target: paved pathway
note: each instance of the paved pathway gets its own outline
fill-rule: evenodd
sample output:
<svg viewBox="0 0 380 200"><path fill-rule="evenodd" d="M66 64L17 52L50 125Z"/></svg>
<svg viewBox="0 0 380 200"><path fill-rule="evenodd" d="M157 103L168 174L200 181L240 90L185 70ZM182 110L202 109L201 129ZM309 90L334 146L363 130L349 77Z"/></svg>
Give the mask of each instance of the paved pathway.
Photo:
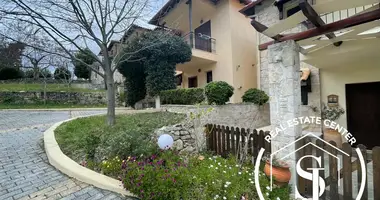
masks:
<svg viewBox="0 0 380 200"><path fill-rule="evenodd" d="M95 200L98 199L125 199L117 194L97 188L70 178L57 170L49 164L43 148L43 132L53 124L57 122L78 116L91 115L106 112L104 111L61 111L57 112L45 111L0 111L0 200L14 200L18 199L27 200L31 199L35 200L40 199L76 199L74 200L87 199Z"/></svg>

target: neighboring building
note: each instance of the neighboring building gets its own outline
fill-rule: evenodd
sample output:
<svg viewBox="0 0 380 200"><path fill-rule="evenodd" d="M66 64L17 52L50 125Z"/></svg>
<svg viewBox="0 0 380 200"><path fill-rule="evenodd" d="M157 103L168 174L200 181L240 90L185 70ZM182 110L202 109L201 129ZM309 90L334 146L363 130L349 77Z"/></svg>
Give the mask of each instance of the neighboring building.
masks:
<svg viewBox="0 0 380 200"><path fill-rule="evenodd" d="M192 57L191 61L186 63L177 65L176 70L177 70L178 86L183 88L204 87L208 82L215 81L225 81L232 85L235 89L234 94L230 100L232 102L242 102L241 97L246 90L257 87L257 58L251 56L257 54L256 32L249 23L250 20L237 12L244 7L246 1L232 0L169 0L165 6L148 22L151 24L176 30L187 40L192 49Z"/></svg>
<svg viewBox="0 0 380 200"><path fill-rule="evenodd" d="M135 37L142 33L144 31L150 30L137 25L133 24L125 33L122 38L118 41L116 40L112 40L108 46L107 48L109 53L109 55L112 59L118 55L121 51L124 44L126 44ZM97 84L104 84L104 81L102 77L93 72L91 74L91 79L92 83ZM120 85L123 85L125 79L122 74L121 74L117 71L115 71L114 76L114 81ZM98 68L102 73L103 71L102 69L98 67ZM101 51L98 55L102 57Z"/></svg>

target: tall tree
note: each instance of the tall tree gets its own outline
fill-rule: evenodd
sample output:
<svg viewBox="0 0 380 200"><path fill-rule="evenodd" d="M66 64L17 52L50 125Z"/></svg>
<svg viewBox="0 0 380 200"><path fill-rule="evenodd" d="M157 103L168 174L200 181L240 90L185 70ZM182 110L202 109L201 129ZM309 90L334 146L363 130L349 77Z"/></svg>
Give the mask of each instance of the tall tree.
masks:
<svg viewBox="0 0 380 200"><path fill-rule="evenodd" d="M74 66L74 73L78 78L89 79L91 78L91 68L87 66L94 64L93 63L96 61L91 55L92 53L90 49L87 48L83 51L85 52L79 52L75 55L76 59L76 60L73 60ZM81 62L77 61L77 60L81 60ZM85 63L87 64L82 64Z"/></svg>
<svg viewBox="0 0 380 200"><path fill-rule="evenodd" d="M19 68L21 65L21 56L22 52L25 47L22 42L8 41L3 38L0 42L0 70L1 68L10 67L14 67Z"/></svg>
<svg viewBox="0 0 380 200"><path fill-rule="evenodd" d="M107 108L107 123L112 126L115 122L115 84L113 75L116 70L116 65L123 60L115 59L111 60L111 55L107 48L107 46L113 38L125 32L134 22L141 20L151 12L150 1L153 5L157 1L149 0L72 0L66 1L44 0L2 0L0 3L0 11L1 23L8 29L2 35L17 41L18 38L13 37L9 29L24 30L31 26L42 30L49 36L51 40L63 49L65 53L54 53L63 57L80 62L88 67L100 76L104 78L107 88L108 107ZM102 58L98 57L93 51L91 55L101 68L100 70L80 60L75 57L75 52L85 52L85 47L97 47L101 52ZM128 52L128 56L122 57L128 60L133 55L139 51ZM6 24L15 24L18 26L10 26ZM45 47L40 50L48 51ZM25 25L18 28L21 25Z"/></svg>

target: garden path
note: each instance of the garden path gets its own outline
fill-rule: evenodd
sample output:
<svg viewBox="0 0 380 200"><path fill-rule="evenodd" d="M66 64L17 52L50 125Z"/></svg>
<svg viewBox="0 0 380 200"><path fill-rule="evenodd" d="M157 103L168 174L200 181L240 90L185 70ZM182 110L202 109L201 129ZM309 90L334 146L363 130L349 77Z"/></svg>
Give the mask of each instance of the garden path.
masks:
<svg viewBox="0 0 380 200"><path fill-rule="evenodd" d="M63 174L49 164L43 146L43 132L55 123L64 120L74 117L91 115L105 113L105 110L94 111L76 110L74 111L0 111L0 200L18 200L63 199L67 200L72 199L78 200L81 199L89 199L93 200L100 199L129 199L112 192L106 191L73 179Z"/></svg>

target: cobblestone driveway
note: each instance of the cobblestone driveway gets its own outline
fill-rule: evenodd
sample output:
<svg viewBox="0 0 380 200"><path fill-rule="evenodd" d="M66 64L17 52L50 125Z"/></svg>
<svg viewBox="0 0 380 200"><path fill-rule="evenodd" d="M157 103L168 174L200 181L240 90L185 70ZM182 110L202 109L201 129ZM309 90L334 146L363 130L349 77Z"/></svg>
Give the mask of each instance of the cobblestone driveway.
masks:
<svg viewBox="0 0 380 200"><path fill-rule="evenodd" d="M20 199L24 200L35 199L73 199L77 200L82 199L123 199L122 197L114 193L97 188L80 182L70 178L57 170L48 163L47 157L44 151L42 142L43 132L53 124L60 121L68 119L72 117L97 114L106 111L62 111L58 112L42 111L37 112L29 111L0 111L0 200L13 200Z"/></svg>

